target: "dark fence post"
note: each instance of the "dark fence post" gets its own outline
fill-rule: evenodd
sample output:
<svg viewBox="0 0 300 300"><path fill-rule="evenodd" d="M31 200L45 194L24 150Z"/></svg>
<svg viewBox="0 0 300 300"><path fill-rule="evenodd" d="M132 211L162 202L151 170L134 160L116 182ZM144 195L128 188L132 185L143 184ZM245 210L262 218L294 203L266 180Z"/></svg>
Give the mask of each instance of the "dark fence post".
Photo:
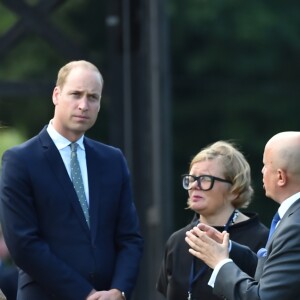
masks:
<svg viewBox="0 0 300 300"><path fill-rule="evenodd" d="M145 239L145 251L138 281L134 296L134 300L153 300L161 298L155 290L155 284L164 248L165 241L171 229L172 223L172 197L171 192L172 170L171 164L172 158L170 125L171 121L170 86L168 47L167 20L164 0L127 0L125 1L111 1L108 7L107 21L109 46L109 66L108 90L110 105L110 133L111 143L119 146L124 150L132 172L135 199L141 220L142 232Z"/></svg>

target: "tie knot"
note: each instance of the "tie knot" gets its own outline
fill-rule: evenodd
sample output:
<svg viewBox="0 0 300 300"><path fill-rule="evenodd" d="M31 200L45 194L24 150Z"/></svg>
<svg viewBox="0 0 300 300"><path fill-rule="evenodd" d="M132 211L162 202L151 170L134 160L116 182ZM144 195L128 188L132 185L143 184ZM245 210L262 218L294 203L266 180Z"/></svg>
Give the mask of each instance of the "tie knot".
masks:
<svg viewBox="0 0 300 300"><path fill-rule="evenodd" d="M70 145L72 153L73 152L77 152L77 150L78 144L76 143L71 143Z"/></svg>
<svg viewBox="0 0 300 300"><path fill-rule="evenodd" d="M277 226L277 225L281 218L280 217L278 213L277 211L272 220L272 221L269 233L268 241L270 239Z"/></svg>

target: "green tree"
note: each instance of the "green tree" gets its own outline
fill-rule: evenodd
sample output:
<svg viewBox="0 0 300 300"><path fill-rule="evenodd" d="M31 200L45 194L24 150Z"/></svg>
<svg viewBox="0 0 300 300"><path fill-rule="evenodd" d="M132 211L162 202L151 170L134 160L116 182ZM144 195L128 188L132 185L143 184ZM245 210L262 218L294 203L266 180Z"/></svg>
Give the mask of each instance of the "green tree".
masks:
<svg viewBox="0 0 300 300"><path fill-rule="evenodd" d="M181 189L180 175L188 170L189 159L206 145L220 139L230 139L236 141L250 162L252 169L253 182L256 193L254 201L250 208L258 211L267 225L273 213L273 202L265 198L261 179L262 155L264 144L276 132L288 130L299 130L297 113L300 107L298 98L299 90L298 80L300 72L299 45L300 20L298 16L300 3L296 1L253 1L243 2L235 0L224 1L220 0L207 1L203 0L172 0L170 4L173 91L174 163L174 176L175 214L178 226L184 224L191 216L183 211L187 197L186 192Z"/></svg>

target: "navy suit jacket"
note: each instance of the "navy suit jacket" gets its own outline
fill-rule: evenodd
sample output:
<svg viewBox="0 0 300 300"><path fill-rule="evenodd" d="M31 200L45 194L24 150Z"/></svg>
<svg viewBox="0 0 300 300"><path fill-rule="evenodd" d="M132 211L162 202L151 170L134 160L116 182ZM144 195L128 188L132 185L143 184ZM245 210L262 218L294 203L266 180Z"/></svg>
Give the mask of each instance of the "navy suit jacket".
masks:
<svg viewBox="0 0 300 300"><path fill-rule="evenodd" d="M2 261L0 268L0 288L7 299L8 300L16 300L17 290L18 276L18 272L17 267L11 264L6 264Z"/></svg>
<svg viewBox="0 0 300 300"><path fill-rule="evenodd" d="M114 288L124 291L129 299L136 281L143 245L143 241L139 231L139 224L135 206L133 202L129 171L124 157L120 150L85 137L84 141L88 173L89 195L90 229L86 222L78 199L60 154L45 128L39 134L28 141L5 152L2 159L2 170L0 196L0 215L5 239L12 257L20 269L18 295L19 300L64 299L76 300L85 299L92 289L107 290Z"/></svg>

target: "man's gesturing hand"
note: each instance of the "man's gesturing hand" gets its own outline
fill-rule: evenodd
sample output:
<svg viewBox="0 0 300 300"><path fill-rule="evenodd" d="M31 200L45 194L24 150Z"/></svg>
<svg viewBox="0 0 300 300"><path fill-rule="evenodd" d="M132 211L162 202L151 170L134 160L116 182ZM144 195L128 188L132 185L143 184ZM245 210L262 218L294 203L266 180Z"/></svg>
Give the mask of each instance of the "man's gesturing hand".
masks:
<svg viewBox="0 0 300 300"><path fill-rule="evenodd" d="M204 228L205 231L200 230L198 227L195 227L186 233L185 241L189 244L190 247L189 252L193 255L205 262L210 268L214 269L215 267L220 261L229 257L228 247L229 241L229 234L225 231L221 233L220 232L216 233L217 231L211 227L208 226Z"/></svg>

